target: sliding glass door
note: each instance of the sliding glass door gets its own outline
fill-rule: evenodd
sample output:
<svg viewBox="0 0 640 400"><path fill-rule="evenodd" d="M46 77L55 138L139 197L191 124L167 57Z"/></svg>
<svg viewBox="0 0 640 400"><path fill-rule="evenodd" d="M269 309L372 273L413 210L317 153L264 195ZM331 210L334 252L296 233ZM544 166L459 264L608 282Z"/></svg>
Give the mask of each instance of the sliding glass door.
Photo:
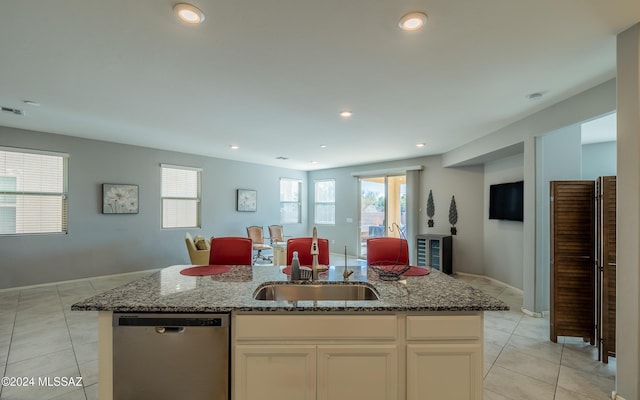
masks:
<svg viewBox="0 0 640 400"><path fill-rule="evenodd" d="M400 237L404 231L406 223L406 175L395 175L368 177L359 178L360 207L359 226L359 237L360 241L359 252L359 257L366 258L366 242L368 238L389 236L394 237Z"/></svg>

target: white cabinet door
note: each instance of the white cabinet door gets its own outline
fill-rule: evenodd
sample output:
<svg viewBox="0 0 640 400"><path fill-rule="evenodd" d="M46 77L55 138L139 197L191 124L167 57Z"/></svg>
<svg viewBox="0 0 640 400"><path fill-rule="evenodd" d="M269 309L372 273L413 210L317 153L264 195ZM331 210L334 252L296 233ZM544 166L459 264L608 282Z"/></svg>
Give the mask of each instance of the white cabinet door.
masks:
<svg viewBox="0 0 640 400"><path fill-rule="evenodd" d="M428 394L431 399L482 400L482 344L470 344L446 343L444 344L407 344L407 400L422 400Z"/></svg>
<svg viewBox="0 0 640 400"><path fill-rule="evenodd" d="M398 398L398 353L397 344L390 345L376 344L374 345L319 345L317 358L318 374L318 400L351 400L355 399L380 400L392 400Z"/></svg>
<svg viewBox="0 0 640 400"><path fill-rule="evenodd" d="M316 400L316 346L312 345L236 345L235 350L233 373L234 400L263 400L267 399L288 400Z"/></svg>

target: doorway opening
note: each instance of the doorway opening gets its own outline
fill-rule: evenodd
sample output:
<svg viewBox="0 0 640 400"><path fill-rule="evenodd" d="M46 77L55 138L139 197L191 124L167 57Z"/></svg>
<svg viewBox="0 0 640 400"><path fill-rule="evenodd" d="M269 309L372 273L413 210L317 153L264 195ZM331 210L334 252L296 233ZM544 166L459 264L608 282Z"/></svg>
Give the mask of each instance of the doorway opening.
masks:
<svg viewBox="0 0 640 400"><path fill-rule="evenodd" d="M359 202L360 213L359 218L359 258L366 258L366 242L368 238L381 237L403 237L406 229L406 174L401 175L390 175L359 178L359 191L360 195Z"/></svg>

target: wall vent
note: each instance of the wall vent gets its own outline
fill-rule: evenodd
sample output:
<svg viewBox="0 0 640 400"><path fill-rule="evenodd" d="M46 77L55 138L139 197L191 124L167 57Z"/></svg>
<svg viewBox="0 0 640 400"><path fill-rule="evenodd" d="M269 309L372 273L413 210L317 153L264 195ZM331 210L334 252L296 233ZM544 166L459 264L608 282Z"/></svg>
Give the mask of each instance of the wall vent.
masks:
<svg viewBox="0 0 640 400"><path fill-rule="evenodd" d="M25 113L23 110L11 108L9 107L1 107L1 111L4 112L12 113L16 115L20 115L24 117Z"/></svg>

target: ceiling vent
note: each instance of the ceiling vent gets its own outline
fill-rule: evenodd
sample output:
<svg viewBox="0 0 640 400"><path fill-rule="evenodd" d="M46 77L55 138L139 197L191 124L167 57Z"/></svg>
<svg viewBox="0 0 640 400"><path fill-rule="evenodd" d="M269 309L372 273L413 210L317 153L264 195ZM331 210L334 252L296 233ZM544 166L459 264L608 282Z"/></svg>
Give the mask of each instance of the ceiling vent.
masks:
<svg viewBox="0 0 640 400"><path fill-rule="evenodd" d="M20 115L24 117L25 113L23 110L6 107L1 107L1 111L4 112L12 113L16 115Z"/></svg>
<svg viewBox="0 0 640 400"><path fill-rule="evenodd" d="M277 157L276 158L276 159L281 160L285 160L289 159L287 157L279 156Z"/></svg>

